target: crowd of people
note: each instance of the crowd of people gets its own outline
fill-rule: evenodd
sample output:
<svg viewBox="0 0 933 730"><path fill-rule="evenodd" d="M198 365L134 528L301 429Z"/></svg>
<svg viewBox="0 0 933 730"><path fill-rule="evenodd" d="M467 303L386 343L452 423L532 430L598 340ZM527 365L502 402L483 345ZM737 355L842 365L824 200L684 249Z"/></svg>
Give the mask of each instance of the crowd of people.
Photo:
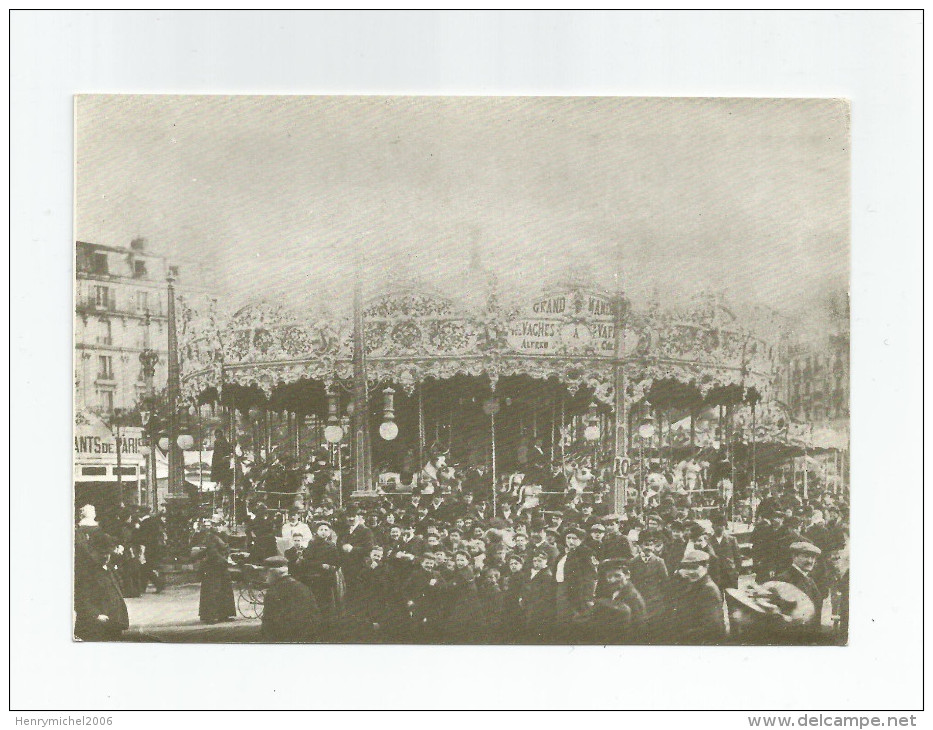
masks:
<svg viewBox="0 0 933 730"><path fill-rule="evenodd" d="M98 522L96 508L88 503L80 508L75 537L74 628L75 636L81 640L96 641L124 639L129 625L125 598L137 597L145 593L151 585L158 594L164 590L165 584L160 568L164 550L164 517L143 507L125 508L102 525Z"/></svg>
<svg viewBox="0 0 933 730"><path fill-rule="evenodd" d="M228 534L222 512L197 523L190 542L201 578L200 619L207 624L228 621L237 615L231 570L248 563L269 582L262 592L262 636L268 641L319 641L453 643L639 643L677 644L845 642L848 618L848 534L846 506L827 494L805 501L792 486L762 489L754 529L743 525L740 542L733 533L724 498L714 509L695 504L681 490L660 483L616 514L603 476L580 468L570 473L561 491L536 489L532 479L506 483L493 500L488 477L479 468L456 474L436 458L426 466L411 493L377 493L339 508L325 489L298 496L287 514L251 500L246 511L246 546ZM87 506L77 526L75 610L77 637L91 640L118 639L127 627L124 598L164 588L159 568L164 542L164 519L142 508L128 509L103 530ZM822 625L825 602L835 630Z"/></svg>
<svg viewBox="0 0 933 730"><path fill-rule="evenodd" d="M522 488L502 495L495 511L462 481L433 481L429 493L379 495L337 510L330 502L303 504L280 519L257 504L248 514L249 562L264 565L271 580L264 603L263 635L271 641L360 641L450 643L724 643L729 641L801 643L840 640L847 617L847 529L842 510L834 504L804 504L790 489L762 495L760 518L750 536L750 550L743 551L723 510L699 511L673 493L662 494L656 504L632 505L631 514L615 514L599 479L595 479L583 490L568 489L557 503L530 499ZM821 623L823 602L829 600L840 628L829 637Z"/></svg>

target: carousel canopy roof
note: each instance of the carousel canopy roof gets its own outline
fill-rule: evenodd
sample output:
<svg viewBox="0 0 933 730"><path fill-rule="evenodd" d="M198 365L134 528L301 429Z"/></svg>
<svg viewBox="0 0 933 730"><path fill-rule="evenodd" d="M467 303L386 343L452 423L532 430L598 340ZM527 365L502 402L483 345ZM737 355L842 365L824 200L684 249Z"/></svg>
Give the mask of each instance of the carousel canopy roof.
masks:
<svg viewBox="0 0 933 730"><path fill-rule="evenodd" d="M623 362L628 379L628 397L639 400L648 394L656 380L691 384L702 398L713 387L730 386L767 393L777 356L779 323L772 311L750 308L737 313L719 297L708 294L693 297L687 305L662 308L656 300L636 309L625 298L569 280L529 295L503 294L494 277L479 276L470 296L455 299L424 285L393 286L364 300L363 313L367 376L371 382L391 382L411 391L422 381L463 375L488 376L494 388L499 377L522 374L541 379L556 378L573 392L586 385L601 402L612 403L615 365ZM257 301L235 309L225 302L199 295L181 297L179 335L184 388L191 398L224 385L258 386L268 396L276 386L307 380L327 382L352 378L353 313L326 300L292 307L290 301Z"/></svg>

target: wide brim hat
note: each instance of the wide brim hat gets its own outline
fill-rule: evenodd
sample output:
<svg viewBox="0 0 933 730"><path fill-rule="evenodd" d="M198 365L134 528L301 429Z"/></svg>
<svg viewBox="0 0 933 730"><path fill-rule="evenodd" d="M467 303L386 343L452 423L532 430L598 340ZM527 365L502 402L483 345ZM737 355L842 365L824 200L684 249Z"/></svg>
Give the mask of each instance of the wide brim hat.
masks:
<svg viewBox="0 0 933 730"><path fill-rule="evenodd" d="M263 560L263 566L269 568L283 568L288 567L288 561L285 557L279 556L272 556Z"/></svg>
<svg viewBox="0 0 933 730"><path fill-rule="evenodd" d="M758 615L779 617L789 625L805 625L812 621L815 614L815 608L811 599L800 589L789 583L778 581L770 581L758 586L748 586L744 588L726 588L727 598Z"/></svg>

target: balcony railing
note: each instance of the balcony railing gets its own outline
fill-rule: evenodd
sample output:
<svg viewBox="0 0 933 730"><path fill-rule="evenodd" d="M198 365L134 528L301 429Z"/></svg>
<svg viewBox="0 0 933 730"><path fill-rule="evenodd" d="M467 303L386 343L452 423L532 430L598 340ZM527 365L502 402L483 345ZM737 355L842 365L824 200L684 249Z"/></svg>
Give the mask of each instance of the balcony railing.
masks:
<svg viewBox="0 0 933 730"><path fill-rule="evenodd" d="M79 310L87 311L116 312L116 303L114 299L110 298L102 300L98 300L94 297L79 299L77 306Z"/></svg>
<svg viewBox="0 0 933 730"><path fill-rule="evenodd" d="M119 307L113 299L99 303L94 298L77 300L76 308L79 313L98 313L123 314L142 318L145 314L145 307L140 307L135 304ZM154 318L161 318L165 316L161 307L157 307L149 306L149 315Z"/></svg>

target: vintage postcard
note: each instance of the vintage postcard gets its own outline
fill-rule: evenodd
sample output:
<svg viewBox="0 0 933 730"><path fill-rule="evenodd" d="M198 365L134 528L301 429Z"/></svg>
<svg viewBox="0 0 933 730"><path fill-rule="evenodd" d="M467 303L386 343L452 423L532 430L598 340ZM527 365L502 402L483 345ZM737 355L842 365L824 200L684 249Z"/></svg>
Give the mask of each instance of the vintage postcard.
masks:
<svg viewBox="0 0 933 730"><path fill-rule="evenodd" d="M475 644L846 645L849 611L849 418L850 109L844 99L83 95L75 100L74 501L75 514L74 637L81 641Z"/></svg>

